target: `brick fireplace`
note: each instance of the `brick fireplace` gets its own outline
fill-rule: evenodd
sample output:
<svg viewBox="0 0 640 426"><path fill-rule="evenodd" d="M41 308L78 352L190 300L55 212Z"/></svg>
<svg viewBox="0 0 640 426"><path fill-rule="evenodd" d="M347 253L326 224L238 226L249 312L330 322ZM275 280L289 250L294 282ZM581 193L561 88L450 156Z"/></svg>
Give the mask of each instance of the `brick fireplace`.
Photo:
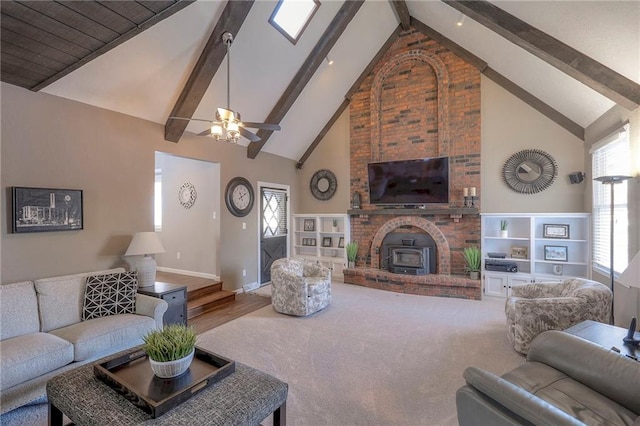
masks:
<svg viewBox="0 0 640 426"><path fill-rule="evenodd" d="M414 29L401 33L354 94L350 102L351 140L350 149L351 193L359 192L361 200L360 210L350 210L351 239L359 243L358 260L355 268L344 270L345 282L406 293L480 299L480 280L470 280L464 269L463 248L480 243L480 220L477 209L464 209L462 193L464 187L480 187L480 75L477 69L430 38ZM449 205L385 208L369 204L368 193L367 164L371 162L414 159L449 156ZM435 245L435 268L425 275L394 274L381 268L386 264L383 244L384 238L397 233L408 234L427 234Z"/></svg>

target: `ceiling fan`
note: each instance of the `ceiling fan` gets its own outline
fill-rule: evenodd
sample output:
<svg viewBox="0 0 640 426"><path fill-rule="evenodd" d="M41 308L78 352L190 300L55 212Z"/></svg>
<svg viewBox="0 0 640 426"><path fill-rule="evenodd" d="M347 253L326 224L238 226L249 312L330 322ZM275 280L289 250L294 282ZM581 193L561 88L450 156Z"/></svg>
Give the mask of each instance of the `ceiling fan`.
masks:
<svg viewBox="0 0 640 426"><path fill-rule="evenodd" d="M229 32L224 32L222 38L227 50L227 108L218 107L216 110L215 119L205 119L169 116L170 119L175 119L193 121L201 121L211 123L211 127L197 135L200 136L210 136L216 139L234 143L237 143L241 135L252 142L257 142L262 139L246 128L252 128L276 131L282 130L278 124L247 122L243 122L239 113L230 109L230 47L233 41L233 35Z"/></svg>

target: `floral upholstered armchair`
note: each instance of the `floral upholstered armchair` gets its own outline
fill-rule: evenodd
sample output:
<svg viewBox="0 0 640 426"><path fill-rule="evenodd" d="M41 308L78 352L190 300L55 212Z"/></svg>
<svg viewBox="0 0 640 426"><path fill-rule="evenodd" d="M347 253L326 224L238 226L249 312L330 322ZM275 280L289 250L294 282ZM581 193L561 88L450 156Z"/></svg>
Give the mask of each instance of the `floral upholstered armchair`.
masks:
<svg viewBox="0 0 640 426"><path fill-rule="evenodd" d="M284 258L274 261L271 267L271 296L273 309L281 313L298 316L306 316L323 309L331 303L331 273L328 268L301 258Z"/></svg>
<svg viewBox="0 0 640 426"><path fill-rule="evenodd" d="M586 279L572 278L559 283L538 283L512 287L512 296L507 299L505 306L505 311L507 322L507 335L515 350L521 353L526 354L533 339L539 334L547 330L563 330L585 320L590 320L608 323L610 319L612 299L612 292L608 287L598 282Z"/></svg>

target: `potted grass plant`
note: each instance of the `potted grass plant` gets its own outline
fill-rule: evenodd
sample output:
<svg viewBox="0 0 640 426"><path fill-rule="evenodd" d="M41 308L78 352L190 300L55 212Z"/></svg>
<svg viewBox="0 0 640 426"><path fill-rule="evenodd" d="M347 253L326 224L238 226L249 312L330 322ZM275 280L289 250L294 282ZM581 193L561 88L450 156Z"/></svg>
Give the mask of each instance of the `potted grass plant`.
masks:
<svg viewBox="0 0 640 426"><path fill-rule="evenodd" d="M338 219L335 219L335 217L332 221L332 232L339 232L338 223Z"/></svg>
<svg viewBox="0 0 640 426"><path fill-rule="evenodd" d="M143 348L149 358L152 370L157 377L164 378L171 378L176 377L186 372L192 362L195 350L196 334L192 327L179 324L165 326L162 330L154 330L149 333L143 338L144 342Z"/></svg>
<svg viewBox="0 0 640 426"><path fill-rule="evenodd" d="M470 274L471 279L480 279L481 259L481 254L480 250L476 245L471 247L467 247L463 249L463 256L466 263L466 267Z"/></svg>
<svg viewBox="0 0 640 426"><path fill-rule="evenodd" d="M355 268L355 262L357 257L358 247L358 243L354 241L350 241L352 242L347 243L345 247L346 252L348 261L348 267L351 268Z"/></svg>
<svg viewBox="0 0 640 426"><path fill-rule="evenodd" d="M508 228L509 222L506 220L501 220L500 223L500 236L503 238L507 238L508 236Z"/></svg>

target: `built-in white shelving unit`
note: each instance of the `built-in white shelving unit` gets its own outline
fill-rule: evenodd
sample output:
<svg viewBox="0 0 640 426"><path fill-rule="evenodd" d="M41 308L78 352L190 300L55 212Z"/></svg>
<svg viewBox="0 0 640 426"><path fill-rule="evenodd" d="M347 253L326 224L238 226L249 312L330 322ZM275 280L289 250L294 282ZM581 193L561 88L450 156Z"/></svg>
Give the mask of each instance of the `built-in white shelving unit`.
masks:
<svg viewBox="0 0 640 426"><path fill-rule="evenodd" d="M586 213L515 214L482 214L482 260L483 290L485 295L505 297L510 295L512 287L533 282L559 281L571 277L591 278L590 215ZM518 273L489 271L484 268L486 260L501 260L515 263L518 268ZM500 224L505 219L508 223L507 237L501 236ZM503 259L491 259L488 253L503 253L507 256Z"/></svg>
<svg viewBox="0 0 640 426"><path fill-rule="evenodd" d="M350 232L348 216L344 214L295 214L293 218L292 244L294 256L307 258L319 262L332 270L332 277L343 279L343 270L347 263L346 253L344 246L350 241Z"/></svg>

